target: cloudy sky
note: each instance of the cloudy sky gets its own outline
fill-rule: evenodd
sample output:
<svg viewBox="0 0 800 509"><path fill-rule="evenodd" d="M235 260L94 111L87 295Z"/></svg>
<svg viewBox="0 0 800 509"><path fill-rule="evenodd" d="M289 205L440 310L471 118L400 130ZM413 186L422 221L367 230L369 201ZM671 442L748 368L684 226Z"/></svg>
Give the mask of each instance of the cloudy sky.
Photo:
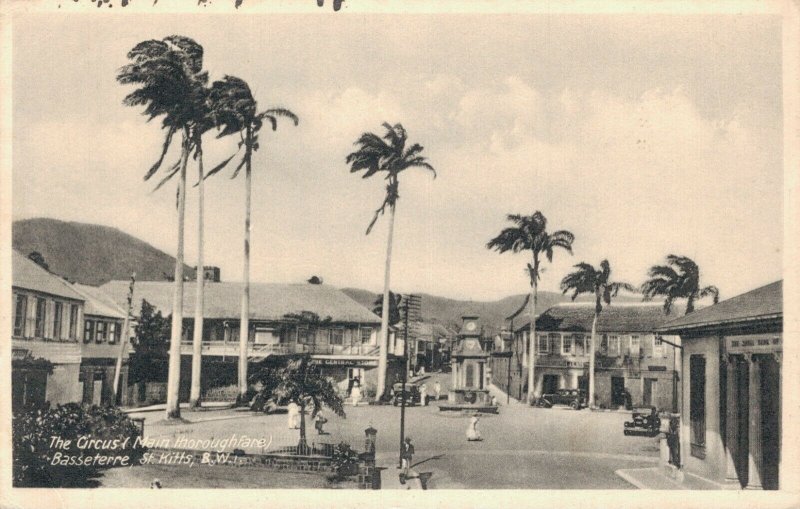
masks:
<svg viewBox="0 0 800 509"><path fill-rule="evenodd" d="M127 89L115 83L115 71L126 62L126 52L140 40L187 34L202 44L212 80L229 73L248 80L261 107L283 106L299 114L300 126L282 124L276 133L265 133L254 163L253 246L252 278L258 281L299 282L316 273L332 285L381 289L387 225L384 217L368 237L363 233L383 195L384 182L349 174L344 160L361 131L380 131L382 122L403 122L412 141L421 143L439 175L435 180L425 171L408 172L401 179L393 260L393 289L480 300L526 291L525 256L490 252L484 244L506 225L505 214L543 211L551 229L567 229L575 233L574 257L561 252L543 275L542 289L556 290L560 279L576 262L610 260L617 279L640 284L648 267L672 253L690 256L700 264L705 284L716 284L726 298L781 277L783 199L780 18L763 15L713 16L614 15L380 15L342 12L336 15L186 16L28 16L15 19L13 37L13 218L42 216L114 226L174 254L177 228L174 186L155 192L141 177L157 157L164 133L135 109L121 105ZM244 181L220 174L207 185L206 263L220 265L225 280L241 279ZM187 206L187 263L196 257L196 191L189 192ZM206 141L208 165L230 154L233 141Z"/></svg>

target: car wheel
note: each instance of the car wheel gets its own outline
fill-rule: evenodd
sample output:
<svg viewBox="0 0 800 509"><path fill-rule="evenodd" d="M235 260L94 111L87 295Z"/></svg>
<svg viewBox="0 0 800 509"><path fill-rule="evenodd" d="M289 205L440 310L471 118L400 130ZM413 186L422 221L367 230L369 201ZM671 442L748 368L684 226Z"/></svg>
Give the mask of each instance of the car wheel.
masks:
<svg viewBox="0 0 800 509"><path fill-rule="evenodd" d="M572 401L570 405L570 407L574 410L578 410L580 407L577 401Z"/></svg>
<svg viewBox="0 0 800 509"><path fill-rule="evenodd" d="M630 434L629 430L627 429L624 430L624 435L627 436L631 435Z"/></svg>

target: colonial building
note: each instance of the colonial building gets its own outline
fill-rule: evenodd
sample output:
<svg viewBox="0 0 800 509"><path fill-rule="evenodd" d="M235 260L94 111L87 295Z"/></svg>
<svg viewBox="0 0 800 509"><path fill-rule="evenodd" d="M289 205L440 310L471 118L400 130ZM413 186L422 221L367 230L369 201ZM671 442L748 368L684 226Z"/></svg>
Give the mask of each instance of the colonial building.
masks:
<svg viewBox="0 0 800 509"><path fill-rule="evenodd" d="M665 315L662 303L615 303L604 308L598 321L595 366L595 402L599 407L614 408L633 405L651 405L665 411L677 410L677 391L680 369L675 355L678 338L654 333L655 328L675 316L680 316L681 310L673 306L672 315ZM560 304L550 308L536 318L535 396L552 392L560 388L581 388L588 391L589 350L595 305L591 302ZM529 321L516 328L510 346L520 348L518 376L527 377L528 353L527 348L531 325ZM506 387L507 369L498 360L498 386ZM526 382L517 383L521 393Z"/></svg>
<svg viewBox="0 0 800 509"><path fill-rule="evenodd" d="M81 344L81 354L80 381L83 404L114 404L113 384L115 375L117 357L122 353L122 364L120 372L120 404L126 406L128 398L128 360L130 348L130 341L122 342L125 311L119 307L97 287L76 284L72 287L85 298L84 313L83 340ZM128 333L129 339L133 328L131 324Z"/></svg>
<svg viewBox="0 0 800 509"><path fill-rule="evenodd" d="M370 395L377 385L380 318L336 288L327 285L305 284L275 284L253 283L250 288L250 311L248 357L251 362L262 361L272 356L310 354L314 362L321 366L323 373L335 379L343 393L348 393L356 381L362 385L362 394ZM217 372L203 377L205 391L212 384L236 383L236 361L239 351L239 335L241 283L217 282L206 283L203 340L204 371L206 362L216 363ZM172 312L173 282L136 282L134 289L133 314L138 314L144 299L166 316ZM181 390L182 400L188 397L195 292L188 288L184 291L182 356L183 360ZM125 281L112 281L101 287L119 307L125 305L129 283ZM387 384L398 378L402 363L390 356L390 371L387 375ZM291 320L287 316L305 314L310 320ZM319 318L319 324L313 324L313 315Z"/></svg>
<svg viewBox="0 0 800 509"><path fill-rule="evenodd" d="M719 483L723 487L762 489L778 489L781 435L781 364L783 329L782 281L778 281L672 321L658 328L659 333L680 335L683 347L683 370L685 375L682 386L683 402L681 412L680 445L681 464L685 472Z"/></svg>
<svg viewBox="0 0 800 509"><path fill-rule="evenodd" d="M67 282L36 264L15 250L12 255L12 292L13 318L12 341L12 403L15 408L49 401L52 405L81 401L81 391L78 383L81 360L81 338L85 298Z"/></svg>

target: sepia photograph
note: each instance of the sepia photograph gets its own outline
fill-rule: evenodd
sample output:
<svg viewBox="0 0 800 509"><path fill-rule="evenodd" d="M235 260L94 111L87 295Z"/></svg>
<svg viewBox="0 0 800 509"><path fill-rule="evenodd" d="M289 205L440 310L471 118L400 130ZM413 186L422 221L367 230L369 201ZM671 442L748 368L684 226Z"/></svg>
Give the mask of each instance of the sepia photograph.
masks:
<svg viewBox="0 0 800 509"><path fill-rule="evenodd" d="M588 505L626 500L657 508L688 490L706 507L725 496L788 507L799 502L792 420L797 418L797 316L783 318L784 302L796 312L797 102L797 3L748 2L644 5L513 2L381 2L377 0L199 0L57 0L3 3L2 272L3 396L3 483L25 508L45 493L115 493L103 489L178 490L176 500L200 490L291 490L299 496L351 489L349 506L373 490L389 491L398 507L453 489L438 507L470 507L469 493L527 498L556 491ZM76 498L64 498L52 507L71 507Z"/></svg>

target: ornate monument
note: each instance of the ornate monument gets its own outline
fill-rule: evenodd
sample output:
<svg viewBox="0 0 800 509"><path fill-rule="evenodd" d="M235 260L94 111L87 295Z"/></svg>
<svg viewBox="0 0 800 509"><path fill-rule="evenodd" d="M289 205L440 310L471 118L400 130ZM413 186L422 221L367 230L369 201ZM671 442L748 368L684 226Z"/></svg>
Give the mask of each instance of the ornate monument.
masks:
<svg viewBox="0 0 800 509"><path fill-rule="evenodd" d="M497 407L491 404L491 397L486 386L486 363L490 355L484 351L480 343L481 331L477 316L463 316L461 329L458 335L457 342L451 353L452 388L449 392L447 404L441 405L439 410L476 410L482 412L497 413Z"/></svg>

